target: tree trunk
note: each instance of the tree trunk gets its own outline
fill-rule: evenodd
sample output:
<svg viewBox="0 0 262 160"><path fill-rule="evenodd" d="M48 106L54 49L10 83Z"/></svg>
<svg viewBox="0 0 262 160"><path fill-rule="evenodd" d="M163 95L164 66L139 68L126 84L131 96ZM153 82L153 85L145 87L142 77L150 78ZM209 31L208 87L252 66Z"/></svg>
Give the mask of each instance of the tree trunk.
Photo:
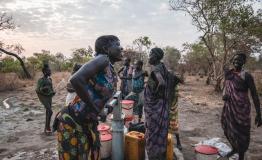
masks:
<svg viewBox="0 0 262 160"><path fill-rule="evenodd" d="M14 57L19 61L22 68L25 74L26 78L31 79L32 77L28 71L27 70L23 61L17 54L10 52L7 51L1 48L0 47L0 52L2 52L6 54Z"/></svg>
<svg viewBox="0 0 262 160"><path fill-rule="evenodd" d="M217 92L221 92L222 91L221 86L222 78L218 77L220 78L217 78L215 85L215 91Z"/></svg>

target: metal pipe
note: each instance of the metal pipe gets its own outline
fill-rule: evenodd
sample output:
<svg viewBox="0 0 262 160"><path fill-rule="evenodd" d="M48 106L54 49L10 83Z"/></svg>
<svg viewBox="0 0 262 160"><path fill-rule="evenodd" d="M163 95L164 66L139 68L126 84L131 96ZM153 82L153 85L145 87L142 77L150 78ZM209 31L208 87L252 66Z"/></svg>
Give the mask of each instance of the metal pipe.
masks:
<svg viewBox="0 0 262 160"><path fill-rule="evenodd" d="M110 103L110 104L114 104L113 111L112 130L112 134L113 138L112 143L112 160L124 160L124 121L121 115L122 115L121 96L121 91L117 91L115 95L114 94L114 98Z"/></svg>

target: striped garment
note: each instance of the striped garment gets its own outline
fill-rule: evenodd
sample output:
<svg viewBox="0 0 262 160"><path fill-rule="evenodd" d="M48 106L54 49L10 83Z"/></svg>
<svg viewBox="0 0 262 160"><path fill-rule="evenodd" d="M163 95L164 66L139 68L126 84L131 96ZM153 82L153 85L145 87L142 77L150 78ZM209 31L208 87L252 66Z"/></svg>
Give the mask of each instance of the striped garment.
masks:
<svg viewBox="0 0 262 160"><path fill-rule="evenodd" d="M231 70L226 74L225 81L225 92L224 94L228 97L225 101L221 119L222 127L224 131L224 133L227 138L235 151L240 152L244 152L248 149L250 140L250 134L251 118L250 113L251 107L248 95L248 85L244 78L239 74L236 73Z"/></svg>

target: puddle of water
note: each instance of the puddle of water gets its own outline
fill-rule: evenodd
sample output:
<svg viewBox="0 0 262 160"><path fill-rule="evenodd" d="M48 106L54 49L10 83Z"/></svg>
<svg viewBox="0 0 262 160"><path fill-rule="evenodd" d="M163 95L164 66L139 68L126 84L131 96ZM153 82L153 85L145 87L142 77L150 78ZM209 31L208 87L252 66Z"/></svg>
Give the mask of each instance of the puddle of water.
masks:
<svg viewBox="0 0 262 160"><path fill-rule="evenodd" d="M7 109L11 108L10 107L10 104L8 104L8 100L11 98L6 98L3 102L4 107Z"/></svg>

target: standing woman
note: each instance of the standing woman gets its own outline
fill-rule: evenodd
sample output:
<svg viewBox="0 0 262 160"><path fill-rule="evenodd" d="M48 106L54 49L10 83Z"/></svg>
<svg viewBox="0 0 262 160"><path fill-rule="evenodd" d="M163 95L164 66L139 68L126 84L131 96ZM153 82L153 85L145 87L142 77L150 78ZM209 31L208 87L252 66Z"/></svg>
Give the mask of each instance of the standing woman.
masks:
<svg viewBox="0 0 262 160"><path fill-rule="evenodd" d="M146 124L145 122L146 131L145 135L146 143L146 149L148 156L149 160L165 160L166 158L167 141L169 121L168 116L168 103L167 84L168 72L165 66L161 61L164 55L163 49L158 48L153 48L150 53L149 58L149 62L152 66L152 70L149 76L148 82L145 89L144 94L144 100L145 98L144 106L145 118Z"/></svg>
<svg viewBox="0 0 262 160"><path fill-rule="evenodd" d="M131 90L131 86L132 72L132 67L130 65L131 59L126 57L124 59L124 67L121 68L118 72L118 76L120 77L121 81L120 89L122 94L123 99L128 95Z"/></svg>
<svg viewBox="0 0 262 160"><path fill-rule="evenodd" d="M255 120L255 125L258 127L262 125L260 106L259 97L258 97L254 81L252 75L247 72L242 68L246 61L246 56L243 52L238 52L233 58L233 63L234 69L228 70L225 71L225 88L223 96L223 100L225 101L221 120L224 133L230 143L232 147L232 151L226 156L230 158L233 154L238 153L239 155L239 160L244 160L244 156L249 146L250 140L251 116L250 114L251 106L248 95L248 90L250 90L251 94L257 114Z"/></svg>
<svg viewBox="0 0 262 160"><path fill-rule="evenodd" d="M51 71L48 64L44 64L43 68L42 69L43 77L40 78L37 83L36 92L40 101L44 106L46 110L46 118L44 131L46 134L50 134L51 132L51 126L50 128L51 118L53 113L52 108L52 98L55 94L52 83L52 79L50 78L51 74Z"/></svg>
<svg viewBox="0 0 262 160"><path fill-rule="evenodd" d="M120 45L119 39L115 36L111 35L106 35L98 38L95 43L96 57L82 66L71 78L70 81L77 95L68 107L61 111L59 116L58 131L58 147L59 159L64 160L99 160L99 152L100 146L99 133L97 130L98 121L97 117L107 102L113 95L116 85L117 77L113 67L114 63L121 60L122 56L121 54L122 48Z"/></svg>
<svg viewBox="0 0 262 160"><path fill-rule="evenodd" d="M170 122L169 127L169 133L175 135L177 147L180 150L182 150L182 146L180 141L179 130L178 112L178 85L179 83L183 83L181 79L173 73L171 72L173 71L169 71L170 76L169 81L172 81L168 83L172 85L169 86L169 106L169 118Z"/></svg>

